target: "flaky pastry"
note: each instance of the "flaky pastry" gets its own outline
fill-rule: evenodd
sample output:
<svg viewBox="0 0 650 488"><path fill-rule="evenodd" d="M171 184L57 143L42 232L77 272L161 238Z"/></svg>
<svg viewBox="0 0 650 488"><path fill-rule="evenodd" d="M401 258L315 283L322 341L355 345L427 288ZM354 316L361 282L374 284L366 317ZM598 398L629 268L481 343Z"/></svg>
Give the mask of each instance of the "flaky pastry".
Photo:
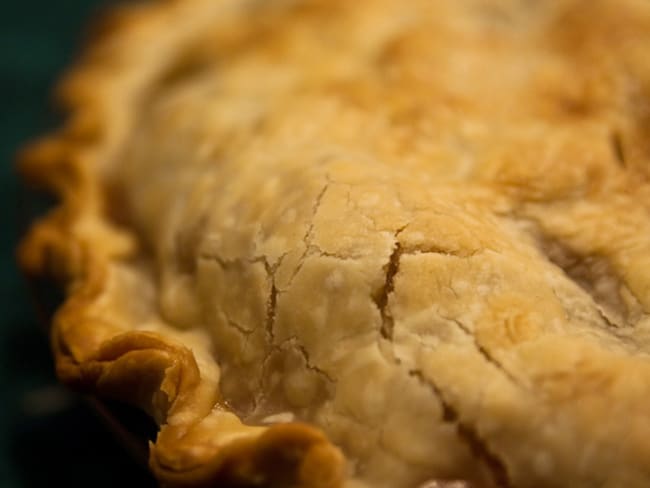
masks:
<svg viewBox="0 0 650 488"><path fill-rule="evenodd" d="M465 480L478 487L650 487L650 3L646 0L161 0L127 6L115 12L59 89L70 118L62 130L31 145L20 157L25 176L56 191L62 203L32 229L20 248L20 262L29 273L54 275L65 287L67 299L54 318L52 337L58 375L65 383L101 396L128 401L147 411L161 427L149 459L154 474L165 486L218 486L332 488L438 486L436 480Z"/></svg>

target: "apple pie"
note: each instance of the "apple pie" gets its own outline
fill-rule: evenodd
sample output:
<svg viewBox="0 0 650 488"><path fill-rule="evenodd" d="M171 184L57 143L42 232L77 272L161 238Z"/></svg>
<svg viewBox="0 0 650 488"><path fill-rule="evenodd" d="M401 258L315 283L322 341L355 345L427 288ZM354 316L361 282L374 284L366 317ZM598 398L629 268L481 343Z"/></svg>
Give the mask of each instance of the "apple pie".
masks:
<svg viewBox="0 0 650 488"><path fill-rule="evenodd" d="M67 298L54 317L51 338L59 377L66 384L99 397L131 402L154 418L160 430L150 449L150 467L163 486L347 488L498 487L636 488L650 486L650 1L640 0L152 0L116 8L97 29L82 58L60 84L58 94L69 115L62 129L28 146L19 158L26 179L56 192L61 203L33 227L18 250L27 273L55 277Z"/></svg>

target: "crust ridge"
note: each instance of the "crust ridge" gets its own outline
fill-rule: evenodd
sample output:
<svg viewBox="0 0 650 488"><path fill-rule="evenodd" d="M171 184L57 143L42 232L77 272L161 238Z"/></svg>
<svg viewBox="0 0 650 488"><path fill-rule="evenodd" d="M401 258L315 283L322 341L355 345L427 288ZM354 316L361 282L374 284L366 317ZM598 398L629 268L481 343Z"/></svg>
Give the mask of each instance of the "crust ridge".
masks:
<svg viewBox="0 0 650 488"><path fill-rule="evenodd" d="M26 146L17 157L20 174L32 185L53 193L60 203L35 224L20 244L16 254L21 268L30 276L50 276L67 289L67 298L52 320L51 336L57 374L64 383L76 389L132 403L149 413L161 427L156 442L150 445L150 468L163 486L284 486L327 488L341 486L343 457L318 429L302 424L282 424L269 427L247 427L219 401L217 383L202 376L192 350L155 333L132 330L94 317L93 310L105 291L113 262L133 258L138 252L137 237L109 222L104 195L93 173L103 170L97 167L100 160L110 158L127 124L111 92L123 92L123 103L135 98L140 90L166 68L149 63L143 79L134 79L132 73L149 47L144 46L150 34L173 22L182 33L182 23L193 5L204 0L165 0L115 8L104 16L75 67L66 75L56 90L57 101L68 115L63 128ZM180 34L161 47L173 56L176 43L192 42ZM126 55L123 44L136 40L141 43ZM227 13L237 2L227 1L220 6ZM188 25L185 30L191 34L196 26Z"/></svg>

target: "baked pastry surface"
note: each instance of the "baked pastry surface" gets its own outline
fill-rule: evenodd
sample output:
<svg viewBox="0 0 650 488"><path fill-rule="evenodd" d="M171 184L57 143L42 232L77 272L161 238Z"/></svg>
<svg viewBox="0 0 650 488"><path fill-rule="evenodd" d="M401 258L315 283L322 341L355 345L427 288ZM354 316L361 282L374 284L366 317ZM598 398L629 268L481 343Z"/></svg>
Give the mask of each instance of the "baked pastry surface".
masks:
<svg viewBox="0 0 650 488"><path fill-rule="evenodd" d="M68 298L55 317L52 338L60 378L73 386L131 402L148 411L162 427L151 452L151 469L169 486L418 487L437 479L464 479L478 486L650 487L650 149L650 3L644 0L459 0L331 0L178 0L137 4L118 11L59 90L72 115L64 129L26 149L21 164L26 176L56 190L63 204L35 226L21 247L21 263L31 273L52 273L65 284Z"/></svg>

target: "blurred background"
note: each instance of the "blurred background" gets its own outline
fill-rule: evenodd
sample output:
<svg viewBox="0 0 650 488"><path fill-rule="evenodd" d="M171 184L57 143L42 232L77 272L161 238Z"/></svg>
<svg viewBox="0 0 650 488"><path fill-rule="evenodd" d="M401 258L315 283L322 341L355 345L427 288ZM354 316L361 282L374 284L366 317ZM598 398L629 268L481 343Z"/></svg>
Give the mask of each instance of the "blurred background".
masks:
<svg viewBox="0 0 650 488"><path fill-rule="evenodd" d="M61 118L52 107L50 95L53 84L63 70L75 57L82 42L84 26L108 6L108 0L14 0L0 3L0 185L1 238L0 275L2 310L0 317L0 488L57 486L78 487L108 487L127 482L129 486L149 487L154 485L146 471L127 454L123 444L85 399L58 386L54 374L47 338L39 325L28 289L14 262L15 246L35 206L34 197L23 189L14 168L14 155L19 146L60 123Z"/></svg>

